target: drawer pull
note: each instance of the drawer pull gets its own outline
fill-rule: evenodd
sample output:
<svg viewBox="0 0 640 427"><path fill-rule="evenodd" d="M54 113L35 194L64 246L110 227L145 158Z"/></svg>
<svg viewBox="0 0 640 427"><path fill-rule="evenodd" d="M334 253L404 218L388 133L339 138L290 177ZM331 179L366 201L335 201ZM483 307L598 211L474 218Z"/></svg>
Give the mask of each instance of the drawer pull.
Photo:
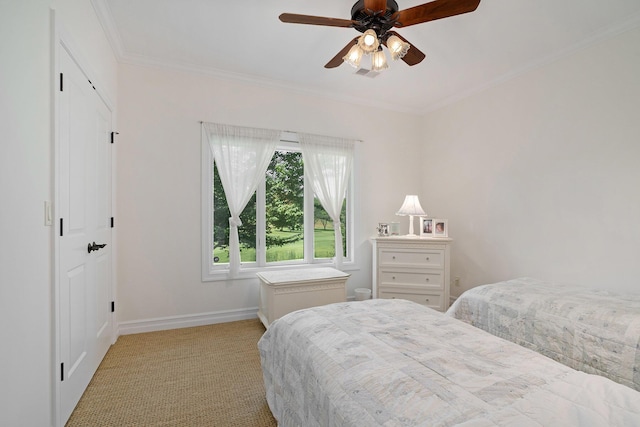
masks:
<svg viewBox="0 0 640 427"><path fill-rule="evenodd" d="M426 261L429 261L431 259L428 257L426 257Z"/></svg>
<svg viewBox="0 0 640 427"><path fill-rule="evenodd" d="M427 277L426 280L428 283L430 279Z"/></svg>
<svg viewBox="0 0 640 427"><path fill-rule="evenodd" d="M395 260L397 258L395 256L391 256L393 257L391 258Z"/></svg>
<svg viewBox="0 0 640 427"><path fill-rule="evenodd" d="M425 301L426 302L428 303L429 302L429 298L426 298Z"/></svg>
<svg viewBox="0 0 640 427"><path fill-rule="evenodd" d="M395 276L392 276L392 280L395 280Z"/></svg>

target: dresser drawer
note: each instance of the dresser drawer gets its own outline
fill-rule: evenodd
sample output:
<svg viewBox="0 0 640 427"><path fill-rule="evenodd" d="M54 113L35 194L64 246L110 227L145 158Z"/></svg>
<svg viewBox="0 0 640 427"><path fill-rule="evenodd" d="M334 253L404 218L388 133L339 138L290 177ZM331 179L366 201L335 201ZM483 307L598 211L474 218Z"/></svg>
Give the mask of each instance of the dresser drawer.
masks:
<svg viewBox="0 0 640 427"><path fill-rule="evenodd" d="M380 271L380 286L393 286L412 285L427 289L444 289L444 282L443 273L441 270L423 271L393 271L386 269Z"/></svg>
<svg viewBox="0 0 640 427"><path fill-rule="evenodd" d="M380 265L397 265L421 267L436 268L444 268L444 250L436 249L405 250L399 249L381 249L379 255L379 261Z"/></svg>
<svg viewBox="0 0 640 427"><path fill-rule="evenodd" d="M379 298L394 299L406 299L429 307L438 310L443 311L444 308L443 303L443 296L439 293L428 294L404 292L401 290L390 290L387 288L381 288L379 291Z"/></svg>

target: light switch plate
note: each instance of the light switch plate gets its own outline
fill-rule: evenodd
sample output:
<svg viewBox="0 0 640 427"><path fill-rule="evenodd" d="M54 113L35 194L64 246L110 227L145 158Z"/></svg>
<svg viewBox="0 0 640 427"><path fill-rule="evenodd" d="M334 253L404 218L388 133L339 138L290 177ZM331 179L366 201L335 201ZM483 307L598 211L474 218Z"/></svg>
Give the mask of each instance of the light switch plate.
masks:
<svg viewBox="0 0 640 427"><path fill-rule="evenodd" d="M52 224L52 213L51 202L45 200L44 205L44 225L47 226L51 226Z"/></svg>

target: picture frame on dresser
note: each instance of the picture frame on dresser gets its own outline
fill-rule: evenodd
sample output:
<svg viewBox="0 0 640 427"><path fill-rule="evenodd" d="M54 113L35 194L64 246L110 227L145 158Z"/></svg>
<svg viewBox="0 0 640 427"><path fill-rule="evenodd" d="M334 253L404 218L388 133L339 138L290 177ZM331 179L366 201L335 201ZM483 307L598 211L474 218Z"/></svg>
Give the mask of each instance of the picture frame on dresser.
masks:
<svg viewBox="0 0 640 427"><path fill-rule="evenodd" d="M433 237L433 218L420 217L420 237Z"/></svg>
<svg viewBox="0 0 640 427"><path fill-rule="evenodd" d="M448 221L445 219L434 219L433 222L433 237L448 237Z"/></svg>
<svg viewBox="0 0 640 427"><path fill-rule="evenodd" d="M378 236L381 237L385 237L389 235L389 225L386 223L379 223L377 228Z"/></svg>

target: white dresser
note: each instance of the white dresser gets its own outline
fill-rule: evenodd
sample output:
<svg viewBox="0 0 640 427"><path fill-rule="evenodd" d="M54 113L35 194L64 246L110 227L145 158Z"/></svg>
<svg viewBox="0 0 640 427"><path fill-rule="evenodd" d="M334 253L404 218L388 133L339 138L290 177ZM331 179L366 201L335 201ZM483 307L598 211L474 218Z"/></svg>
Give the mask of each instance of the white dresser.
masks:
<svg viewBox="0 0 640 427"><path fill-rule="evenodd" d="M393 237L373 238L373 295L377 298L400 298L410 300L430 307L440 311L445 311L449 307L450 291L450 247L452 239L446 238Z"/></svg>
<svg viewBox="0 0 640 427"><path fill-rule="evenodd" d="M338 302L345 302L347 297L346 282L350 275L333 268L314 268L310 269L303 269L261 272L256 274L260 280L260 301L258 316L267 329L272 322L290 312L301 309Z"/></svg>

